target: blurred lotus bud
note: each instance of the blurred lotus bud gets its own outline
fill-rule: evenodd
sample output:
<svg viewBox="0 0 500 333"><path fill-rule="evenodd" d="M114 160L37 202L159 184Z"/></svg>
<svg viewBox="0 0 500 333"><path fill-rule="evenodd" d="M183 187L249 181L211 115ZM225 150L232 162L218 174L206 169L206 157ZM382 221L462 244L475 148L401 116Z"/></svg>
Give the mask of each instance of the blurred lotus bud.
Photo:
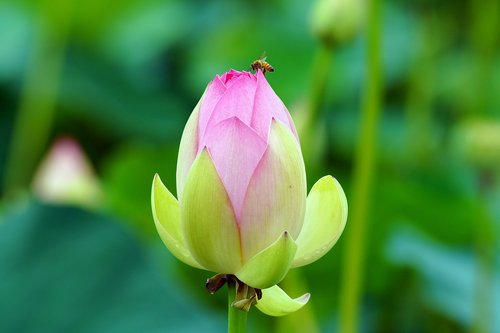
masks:
<svg viewBox="0 0 500 333"><path fill-rule="evenodd" d="M313 33L324 42L328 44L342 43L354 38L359 31L363 23L364 17L364 11L365 5L363 0L316 0L313 6L311 23Z"/></svg>
<svg viewBox="0 0 500 333"><path fill-rule="evenodd" d="M70 138L61 138L54 143L36 171L33 183L33 191L37 196L43 200L54 203L75 204L86 206L94 207L98 205L102 196L101 190L98 181L90 164L77 142Z"/></svg>
<svg viewBox="0 0 500 333"><path fill-rule="evenodd" d="M459 126L455 133L455 145L463 157L476 166L494 168L498 168L500 165L500 123L492 121L470 121Z"/></svg>
<svg viewBox="0 0 500 333"><path fill-rule="evenodd" d="M164 243L177 258L192 266L223 274L234 275L251 288L262 289L262 298L257 304L258 308L269 315L280 315L297 310L307 302L308 294L294 301L275 285L283 279L290 268L305 265L318 259L331 249L344 229L347 216L347 201L340 185L332 176L325 176L316 183L307 198L305 168L295 126L285 106L269 85L261 71L255 74L231 70L211 82L188 120L181 140L177 168L177 186L178 202L162 183L158 175L154 178L152 192L152 208L156 227Z"/></svg>

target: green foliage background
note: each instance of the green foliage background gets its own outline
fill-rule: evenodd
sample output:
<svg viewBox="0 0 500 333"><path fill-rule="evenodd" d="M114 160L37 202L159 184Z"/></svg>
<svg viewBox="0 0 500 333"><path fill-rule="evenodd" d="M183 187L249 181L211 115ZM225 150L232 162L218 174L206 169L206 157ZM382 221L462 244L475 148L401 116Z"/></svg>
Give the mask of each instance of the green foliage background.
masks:
<svg viewBox="0 0 500 333"><path fill-rule="evenodd" d="M287 106L297 123L306 118L319 73L327 77L310 139L303 141L309 187L323 174L333 174L346 189L351 215L358 207L352 205L359 140L367 69L367 24L351 39L336 43L324 62L318 61L324 45L311 31L311 10L315 2L294 0L254 1L106 0L1 0L0 5L0 332L166 332L225 331L225 292L212 296L204 291L204 281L212 274L187 267L171 257L155 232L150 210L150 189L153 173L158 172L169 189L175 192L175 170L179 140L187 118L213 76L231 69L245 70L265 50L276 71L267 78ZM500 332L500 258L499 254L500 209L500 6L495 0L432 1L381 1L380 65L382 69L380 120L372 124L377 130L372 186L369 191L365 236L362 257L362 285L358 321L361 332ZM294 296L310 290L312 297L306 308L285 318L271 319L253 310L249 317L249 330L255 332L291 332L338 331L341 291L349 285L341 277L352 255L346 252L346 236L352 231L349 221L344 235L330 253L312 265L291 272L282 286ZM45 203L30 191L35 170L55 140L63 135L75 138L89 157L104 193L97 207Z"/></svg>

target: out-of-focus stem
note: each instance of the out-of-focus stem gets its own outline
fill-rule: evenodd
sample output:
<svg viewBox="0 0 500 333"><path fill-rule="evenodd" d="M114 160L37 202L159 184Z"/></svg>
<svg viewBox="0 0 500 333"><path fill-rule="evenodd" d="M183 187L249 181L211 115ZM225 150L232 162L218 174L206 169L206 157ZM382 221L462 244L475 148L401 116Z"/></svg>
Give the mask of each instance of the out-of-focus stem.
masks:
<svg viewBox="0 0 500 333"><path fill-rule="evenodd" d="M488 100L485 95L485 87L489 87L493 83L491 71L497 53L498 29L500 24L499 20L500 3L495 0L487 0L479 2L471 0L470 5L471 22L470 41L475 60L474 87L475 91L473 100L467 113L478 115L484 115L495 108L488 104ZM494 314L492 294L494 287L494 274L496 237L493 222L488 213L488 209L485 207L476 221L470 221L476 225L476 246L477 266L476 271L474 320L472 329L473 333L482 333L491 332L491 325ZM479 195L478 200L485 202L489 182L487 171L478 170Z"/></svg>
<svg viewBox="0 0 500 333"><path fill-rule="evenodd" d="M496 238L495 228L492 220L489 214L489 210L487 206L487 194L489 190L490 176L488 171L479 172L478 181L480 208L476 221L474 221L476 228L476 240L475 249L477 257L475 280L475 286L476 290L475 297L475 316L473 324L472 332L477 333L484 333L491 332L491 323L494 315L493 306L494 273Z"/></svg>
<svg viewBox="0 0 500 333"><path fill-rule="evenodd" d="M313 65L312 72L311 84L308 96L307 96L305 113L298 129L305 163L307 169L314 174L314 168L318 166L318 162L322 149L322 134L320 126L321 111L324 100L327 84L332 62L333 49L333 45L323 43L318 48Z"/></svg>
<svg viewBox="0 0 500 333"><path fill-rule="evenodd" d="M41 156L49 135L56 104L58 87L64 60L65 48L70 27L72 1L62 0L45 0L40 2L40 26L39 35L30 60L28 64L23 88L21 93L18 111L16 117L8 155L4 179L5 193L11 193L28 186L35 166Z"/></svg>
<svg viewBox="0 0 500 333"><path fill-rule="evenodd" d="M332 61L333 47L334 46L322 43L317 52L313 69L311 85L307 108L308 108L304 128L307 131L313 130L319 118L322 103L324 102L324 97Z"/></svg>
<svg viewBox="0 0 500 333"><path fill-rule="evenodd" d="M228 287L228 333L242 333L246 332L247 312L236 308L232 306L232 304L236 297L236 285L232 280L227 283Z"/></svg>
<svg viewBox="0 0 500 333"><path fill-rule="evenodd" d="M433 18L426 18L422 26L419 30L423 31L422 36L412 45L414 48L415 60L409 78L409 89L406 108L406 112L409 136L408 139L408 151L406 157L407 161L416 162L420 165L424 165L429 162L433 154L433 111L432 106L435 77L435 63L434 58L439 50L438 47L443 44L443 38L437 33L436 24Z"/></svg>
<svg viewBox="0 0 500 333"><path fill-rule="evenodd" d="M321 43L318 47L313 65L311 85L307 98L306 111L302 124L298 129L306 167L311 171L318 165L318 154L321 149L318 137L318 126L321 114L321 108L324 101L328 80L332 63L333 45L325 43ZM307 306L299 312L282 318L277 318L277 331L280 332L284 331L293 332L297 331L318 332L318 325L312 311ZM301 288L305 283L302 274L298 271L294 270L289 272L283 283L291 291L299 293L306 288Z"/></svg>
<svg viewBox="0 0 500 333"><path fill-rule="evenodd" d="M491 71L494 61L497 55L498 28L500 24L499 20L500 3L496 0L489 0L479 1L471 0L469 13L471 14L470 42L475 59L474 63L475 69L473 81L477 83L473 87L474 91L472 105L464 104L471 109L472 113L479 114L486 114L489 112L484 90L489 83L494 83L488 78L492 78Z"/></svg>
<svg viewBox="0 0 500 333"><path fill-rule="evenodd" d="M368 5L367 30L367 73L362 110L360 136L355 157L354 183L352 191L353 195L350 201L351 213L346 230L346 241L343 260L340 301L340 332L350 332L354 333L359 331L361 294L364 270L365 246L370 194L372 189L376 158L376 144L378 121L382 100L381 96L382 80L380 57L381 21L381 0L369 0Z"/></svg>

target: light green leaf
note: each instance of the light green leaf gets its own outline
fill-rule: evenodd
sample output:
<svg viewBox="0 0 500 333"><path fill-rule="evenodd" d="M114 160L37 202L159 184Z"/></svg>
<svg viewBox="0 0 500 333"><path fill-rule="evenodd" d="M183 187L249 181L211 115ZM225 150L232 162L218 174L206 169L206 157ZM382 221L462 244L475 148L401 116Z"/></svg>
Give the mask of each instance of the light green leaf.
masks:
<svg viewBox="0 0 500 333"><path fill-rule="evenodd" d="M181 215L187 244L194 258L207 269L218 273L235 274L241 267L241 257L239 232L234 212L226 191L206 148L199 155L193 164L187 178L183 196L180 202Z"/></svg>
<svg viewBox="0 0 500 333"><path fill-rule="evenodd" d="M309 293L304 294L300 297L293 299L289 296L279 287L276 285L269 288L262 290L262 298L257 302L256 306L260 311L268 315L273 316L283 316L294 312L298 310L304 306L308 301L310 297Z"/></svg>
<svg viewBox="0 0 500 333"><path fill-rule="evenodd" d="M183 234L181 228L181 223L179 207L178 203L174 196L167 189L162 182L158 174L155 174L153 181L151 197L151 202L154 221L158 232L162 240L172 254L184 263L194 267L204 269L192 256L188 248Z"/></svg>
<svg viewBox="0 0 500 333"><path fill-rule="evenodd" d="M250 259L236 275L244 283L252 287L261 289L270 287L278 283L283 279L290 268L291 263L297 250L297 246L291 237L288 232L284 232L274 243Z"/></svg>
<svg viewBox="0 0 500 333"><path fill-rule="evenodd" d="M306 212L303 228L296 241L298 248L292 267L299 267L315 261L324 255L332 248L339 238L343 231L347 220L348 208L346 196L341 186L336 179L331 176L325 176L318 180L311 190L307 199Z"/></svg>
<svg viewBox="0 0 500 333"><path fill-rule="evenodd" d="M240 223L243 257L245 262L267 247L287 230L293 239L297 238L303 224L306 205L307 188L304 163L298 141L291 131L280 122L273 120L271 127L268 147L250 181L246 195Z"/></svg>

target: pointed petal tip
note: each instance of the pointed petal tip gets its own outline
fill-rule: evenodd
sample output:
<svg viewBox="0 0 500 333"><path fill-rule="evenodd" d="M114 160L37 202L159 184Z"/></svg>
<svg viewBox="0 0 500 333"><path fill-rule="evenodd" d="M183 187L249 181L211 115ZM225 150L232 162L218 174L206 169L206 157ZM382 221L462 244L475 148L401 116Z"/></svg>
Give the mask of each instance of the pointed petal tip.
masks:
<svg viewBox="0 0 500 333"><path fill-rule="evenodd" d="M297 249L295 242L286 230L276 241L247 261L240 271L235 275L243 282L252 287L260 289L268 288L278 283L283 279L290 268L291 263L295 256Z"/></svg>
<svg viewBox="0 0 500 333"><path fill-rule="evenodd" d="M310 292L305 294L297 298L295 298L295 301L299 303L304 305L307 304L311 296Z"/></svg>
<svg viewBox="0 0 500 333"><path fill-rule="evenodd" d="M275 286L262 290L262 299L258 301L256 307L262 312L268 315L273 316L282 316L290 314L297 311L307 304L310 298L310 293L307 293L297 298L293 299L280 288L279 286L275 285Z"/></svg>
<svg viewBox="0 0 500 333"><path fill-rule="evenodd" d="M158 173L154 173L153 179L153 183L157 181L159 178L160 180L160 177Z"/></svg>

